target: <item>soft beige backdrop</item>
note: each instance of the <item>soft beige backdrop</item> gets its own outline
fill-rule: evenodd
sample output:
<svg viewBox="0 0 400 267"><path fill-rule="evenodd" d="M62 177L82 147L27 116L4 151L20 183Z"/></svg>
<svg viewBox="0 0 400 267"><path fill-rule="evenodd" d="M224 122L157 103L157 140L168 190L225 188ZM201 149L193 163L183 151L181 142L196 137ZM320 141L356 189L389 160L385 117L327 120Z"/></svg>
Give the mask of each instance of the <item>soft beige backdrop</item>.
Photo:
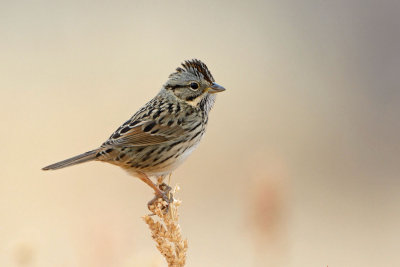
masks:
<svg viewBox="0 0 400 267"><path fill-rule="evenodd" d="M40 167L96 147L139 108L156 94L170 73L185 59L198 58L206 62L219 83L228 89L219 97L210 117L208 133L199 148L173 176L173 182L181 185L181 227L189 241L188 266L353 266L399 266L400 184L400 97L399 82L400 56L400 5L398 1L159 1L2 1L0 5L0 148L0 266L91 267L166 266L140 217L147 213L146 204L153 194L143 183L110 164L90 163L54 172L41 172Z"/></svg>

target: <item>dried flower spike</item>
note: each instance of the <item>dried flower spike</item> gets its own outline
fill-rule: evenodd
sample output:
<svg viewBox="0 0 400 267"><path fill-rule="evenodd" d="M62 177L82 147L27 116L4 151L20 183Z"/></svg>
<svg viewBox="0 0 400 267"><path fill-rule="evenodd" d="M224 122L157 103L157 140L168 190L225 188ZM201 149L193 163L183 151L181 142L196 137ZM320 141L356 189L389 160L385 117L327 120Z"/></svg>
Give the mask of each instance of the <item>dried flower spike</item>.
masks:
<svg viewBox="0 0 400 267"><path fill-rule="evenodd" d="M188 247L188 243L187 239L183 240L180 227L178 221L179 217L178 208L181 203L178 199L169 204L169 208L167 213L164 213L163 206L164 208L166 203L161 199L158 199L153 205L149 206L150 211L156 216L147 215L143 217L151 232L153 240L156 242L156 247L165 258L169 267L184 267L186 260L186 254ZM173 193L174 193L180 188L176 186Z"/></svg>

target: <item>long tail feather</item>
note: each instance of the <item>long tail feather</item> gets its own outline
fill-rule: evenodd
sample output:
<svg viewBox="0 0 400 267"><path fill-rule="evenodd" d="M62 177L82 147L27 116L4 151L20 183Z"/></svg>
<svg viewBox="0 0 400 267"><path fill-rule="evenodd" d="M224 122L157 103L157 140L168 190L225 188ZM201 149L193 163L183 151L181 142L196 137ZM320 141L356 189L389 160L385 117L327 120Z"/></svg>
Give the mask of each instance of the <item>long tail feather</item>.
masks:
<svg viewBox="0 0 400 267"><path fill-rule="evenodd" d="M89 151L87 152L68 159L52 164L41 169L44 170L54 170L59 169L70 166L82 163L93 160L96 158L96 155L98 151L97 149L95 150Z"/></svg>

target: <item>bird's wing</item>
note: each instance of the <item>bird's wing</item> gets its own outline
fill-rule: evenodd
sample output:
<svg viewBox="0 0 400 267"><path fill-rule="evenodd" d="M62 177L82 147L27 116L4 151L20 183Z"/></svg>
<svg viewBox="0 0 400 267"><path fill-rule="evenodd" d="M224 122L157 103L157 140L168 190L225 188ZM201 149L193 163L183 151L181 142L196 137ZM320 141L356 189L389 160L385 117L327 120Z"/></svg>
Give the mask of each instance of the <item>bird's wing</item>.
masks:
<svg viewBox="0 0 400 267"><path fill-rule="evenodd" d="M175 123L169 125L168 124L160 124L153 120L130 120L116 130L111 136L103 145L124 146L145 146L158 144L170 141L180 136L185 132L183 128Z"/></svg>

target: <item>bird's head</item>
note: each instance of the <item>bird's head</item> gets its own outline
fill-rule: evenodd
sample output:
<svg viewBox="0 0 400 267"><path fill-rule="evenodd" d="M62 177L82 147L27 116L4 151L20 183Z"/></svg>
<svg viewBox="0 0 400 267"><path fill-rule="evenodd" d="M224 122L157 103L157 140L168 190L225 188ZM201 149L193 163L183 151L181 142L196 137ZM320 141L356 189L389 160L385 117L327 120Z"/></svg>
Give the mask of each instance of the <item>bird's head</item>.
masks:
<svg viewBox="0 0 400 267"><path fill-rule="evenodd" d="M203 102L209 98L214 99L213 94L224 91L226 89L215 83L215 80L205 64L199 60L195 59L183 62L182 67L178 67L175 72L170 75L168 80L164 86L165 90L169 90L178 98L193 106L199 106Z"/></svg>

